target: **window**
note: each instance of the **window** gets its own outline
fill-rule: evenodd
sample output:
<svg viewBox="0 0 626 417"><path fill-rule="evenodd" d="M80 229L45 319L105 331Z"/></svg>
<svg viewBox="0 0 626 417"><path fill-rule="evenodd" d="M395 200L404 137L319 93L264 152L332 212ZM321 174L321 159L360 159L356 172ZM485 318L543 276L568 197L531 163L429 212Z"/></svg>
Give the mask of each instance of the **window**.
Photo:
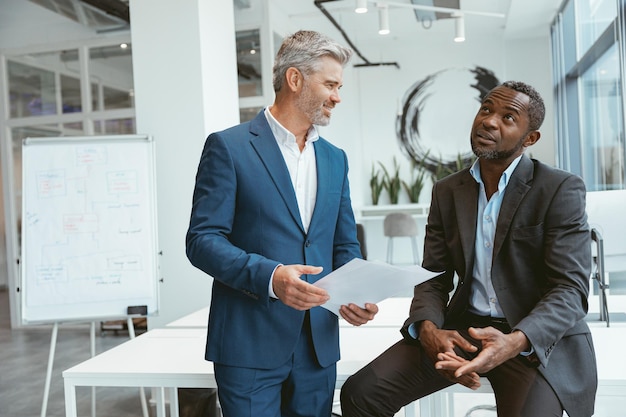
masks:
<svg viewBox="0 0 626 417"><path fill-rule="evenodd" d="M622 76L625 70L620 54L624 47L623 43L624 35L623 19L618 18L616 10L626 8L626 0L613 1L605 0L567 0L552 25L552 52L554 64L553 76L555 81L554 88L556 106L557 146L558 163L560 167L582 176L589 191L596 191L626 188L624 113L623 99L624 83Z"/></svg>
<svg viewBox="0 0 626 417"><path fill-rule="evenodd" d="M46 115L53 115L58 113L55 76L54 72L40 67L24 64L12 60L7 61L8 76L9 96L10 118L19 118Z"/></svg>
<svg viewBox="0 0 626 417"><path fill-rule="evenodd" d="M622 99L619 71L620 69L617 45L615 44L586 71L580 76L581 112L581 139L583 176L586 180L588 190L592 191L616 189L624 189L624 139Z"/></svg>
<svg viewBox="0 0 626 417"><path fill-rule="evenodd" d="M593 44L597 41L600 36L613 22L617 16L617 2L614 0L576 0L577 32L579 55L584 55Z"/></svg>
<svg viewBox="0 0 626 417"><path fill-rule="evenodd" d="M9 107L8 118L0 121L10 128L8 142L12 144L13 184L18 237L20 232L21 198L22 140L29 137L84 136L98 134L136 134L134 103L134 93L131 45L118 43L110 45L48 51L6 56L6 81ZM83 91L83 86L87 86L88 91Z"/></svg>

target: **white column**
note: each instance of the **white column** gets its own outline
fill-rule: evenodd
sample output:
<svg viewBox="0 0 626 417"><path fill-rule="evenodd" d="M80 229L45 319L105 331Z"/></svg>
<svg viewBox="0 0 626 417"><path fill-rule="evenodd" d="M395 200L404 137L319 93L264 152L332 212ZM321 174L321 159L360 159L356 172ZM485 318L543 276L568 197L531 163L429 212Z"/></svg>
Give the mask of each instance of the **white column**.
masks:
<svg viewBox="0 0 626 417"><path fill-rule="evenodd" d="M160 312L159 317L149 319L149 328L160 327L181 316L205 306L210 302L211 278L191 265L185 255L185 235L188 225L196 171L205 138L210 132L223 129L239 122L234 14L232 1L198 0L131 0L130 7L137 128L137 133L153 135L156 145L157 187L157 205L160 258Z"/></svg>

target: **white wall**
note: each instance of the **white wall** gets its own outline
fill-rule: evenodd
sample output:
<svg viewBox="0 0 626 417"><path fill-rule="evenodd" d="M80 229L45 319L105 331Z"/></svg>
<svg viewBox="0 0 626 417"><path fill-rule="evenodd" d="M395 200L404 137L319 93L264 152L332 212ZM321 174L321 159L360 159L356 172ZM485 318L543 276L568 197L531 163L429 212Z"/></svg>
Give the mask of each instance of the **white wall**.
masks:
<svg viewBox="0 0 626 417"><path fill-rule="evenodd" d="M500 35L480 39L472 38L461 44L446 40L439 42L389 42L393 47L410 53L401 53L400 69L388 66L359 68L348 68L344 74L344 86L341 91L342 101L334 112L330 126L323 130L325 137L346 150L349 156L351 171L350 176L353 204L356 210L364 205L371 204L369 179L373 163L381 162L390 170L394 156L400 165L403 179L409 180L410 159L402 153L395 131L395 123L399 98L416 82L431 74L442 70L480 66L492 70L500 81L512 79L524 81L536 87L545 99L547 110L546 119L542 128L543 139L528 151L532 156L554 165L554 132L549 45L548 38L536 38L520 41L506 42ZM457 104L454 97L450 97L449 107L440 109L440 130L452 129L463 131L457 124L461 123L465 128L467 140L465 150L470 151L469 132L473 116L478 109L478 101L468 116ZM420 202L427 203L431 199L427 188L422 193ZM383 192L380 205L389 201ZM407 196L402 195L399 203L408 202ZM339 40L336 34L330 33Z"/></svg>
<svg viewBox="0 0 626 417"><path fill-rule="evenodd" d="M217 7L211 0L183 1L177 3L174 11L169 0L131 0L133 55L138 133L151 134L156 140L159 246L163 253L161 257L161 277L160 315L149 319L149 328L160 327L186 314L208 305L210 301L212 278L191 265L185 254L185 235L188 227L196 172L205 139L210 132L223 129L239 122L237 86L233 5L226 2Z"/></svg>

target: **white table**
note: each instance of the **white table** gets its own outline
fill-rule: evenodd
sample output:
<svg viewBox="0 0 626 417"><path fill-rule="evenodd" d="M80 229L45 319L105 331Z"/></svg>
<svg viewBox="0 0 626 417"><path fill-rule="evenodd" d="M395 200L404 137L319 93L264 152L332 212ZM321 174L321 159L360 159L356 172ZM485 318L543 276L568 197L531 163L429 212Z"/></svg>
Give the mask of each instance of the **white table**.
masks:
<svg viewBox="0 0 626 417"><path fill-rule="evenodd" d="M216 387L212 363L204 360L206 331L201 329L154 329L83 362L63 372L65 391L66 417L77 417L76 402L76 386L140 387L156 387L157 416L166 417L164 389L170 389L170 417L178 417L177 387L189 388Z"/></svg>
<svg viewBox="0 0 626 417"><path fill-rule="evenodd" d="M181 327L172 326L162 329L155 329L96 356L63 372L65 388L66 417L76 417L76 386L151 387L156 388L157 417L166 417L165 390L169 388L170 400L170 417L178 417L177 388L216 388L212 364L204 360L206 333L206 315L200 310L177 322ZM387 299L378 306L382 308L374 321L364 326L354 327L340 320L340 338L342 357L337 366L337 389L341 387L347 378L387 348L400 339L399 329L408 311L410 298ZM597 354L599 377L598 396L625 398L626 390L626 362L623 358L622 348L626 339L626 324L612 324L609 329L603 322L591 325ZM451 394L472 391L457 385L419 400L420 417L444 417L451 411ZM414 404L405 410L405 416L415 416ZM481 392L491 392L487 383Z"/></svg>
<svg viewBox="0 0 626 417"><path fill-rule="evenodd" d="M63 372L65 391L66 417L76 417L76 386L138 387L151 387L156 389L157 417L166 417L165 390L169 390L170 406L170 417L178 417L177 388L216 388L212 364L204 360L208 309L206 307L172 322L162 329L154 329L68 369ZM356 328L341 320L342 359L337 365L337 388L340 388L347 378L400 338L399 327L395 317L399 315L407 315L410 298L386 300L380 304L382 311L367 327Z"/></svg>
<svg viewBox="0 0 626 417"><path fill-rule="evenodd" d="M167 328L198 328L207 329L209 312L209 305L191 313L171 322L166 325Z"/></svg>

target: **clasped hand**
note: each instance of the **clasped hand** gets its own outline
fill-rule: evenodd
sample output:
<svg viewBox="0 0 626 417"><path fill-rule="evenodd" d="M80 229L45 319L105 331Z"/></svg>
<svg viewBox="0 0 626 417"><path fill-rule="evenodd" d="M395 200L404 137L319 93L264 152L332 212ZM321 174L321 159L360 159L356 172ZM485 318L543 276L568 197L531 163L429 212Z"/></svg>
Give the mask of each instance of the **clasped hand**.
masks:
<svg viewBox="0 0 626 417"><path fill-rule="evenodd" d="M442 330L434 328L434 323L421 328L420 339L425 350L439 372L451 381L459 383L471 389L476 389L481 386L479 374L487 372L517 355L528 347L528 341L523 333L519 331L506 334L492 327L480 328L468 328L468 334L481 343L481 350L471 361L455 353L455 347L470 353L476 352L478 348L465 339L455 330Z"/></svg>
<svg viewBox="0 0 626 417"><path fill-rule="evenodd" d="M330 298L326 290L320 288L300 279L301 275L306 274L316 275L322 272L323 268L314 266L304 265L281 265L276 269L273 279L273 290L277 297L285 304L298 310L308 310L314 307L319 306L327 302ZM376 304L366 303L364 309L354 304L345 305L341 306L340 311L341 316L349 323L356 326L362 325L373 319L378 312L378 308Z"/></svg>

